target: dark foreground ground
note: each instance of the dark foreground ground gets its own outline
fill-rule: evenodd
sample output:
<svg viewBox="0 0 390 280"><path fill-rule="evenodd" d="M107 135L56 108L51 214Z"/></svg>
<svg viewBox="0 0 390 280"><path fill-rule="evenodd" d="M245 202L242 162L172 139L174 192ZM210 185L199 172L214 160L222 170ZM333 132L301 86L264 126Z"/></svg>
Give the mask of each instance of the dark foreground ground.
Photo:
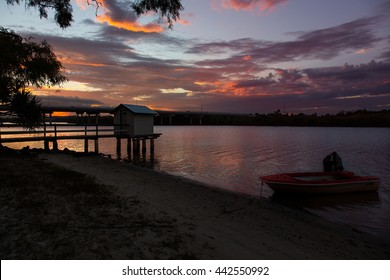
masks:
<svg viewBox="0 0 390 280"><path fill-rule="evenodd" d="M233 194L213 189L188 180L132 166L128 164L96 156L87 156L59 154L44 154L31 151L22 152L0 147L0 259L390 259L390 244L352 228L326 221L314 216L276 205L267 200Z"/></svg>

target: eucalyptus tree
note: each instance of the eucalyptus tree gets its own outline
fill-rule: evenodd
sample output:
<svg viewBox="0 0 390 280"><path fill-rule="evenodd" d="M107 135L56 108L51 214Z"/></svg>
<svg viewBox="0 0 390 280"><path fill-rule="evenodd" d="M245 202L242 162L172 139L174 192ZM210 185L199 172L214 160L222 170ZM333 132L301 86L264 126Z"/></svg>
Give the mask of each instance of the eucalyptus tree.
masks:
<svg viewBox="0 0 390 280"><path fill-rule="evenodd" d="M31 92L27 87L32 86L40 87L60 84L68 79L62 73L64 68L52 50L51 46L46 41L36 42L29 38L23 38L15 33L0 26L0 104L4 109L0 110L0 115L15 115L21 125L27 128L32 129L39 126L42 120L42 116L39 101ZM37 8L41 18L47 18L50 10L54 11L54 19L61 28L66 28L70 26L73 20L73 8L70 0L6 0L7 5L25 4L26 8ZM165 20L171 29L174 21L180 17L180 11L184 9L180 0L135 0L129 2L129 7L139 16L151 11L157 13L161 20ZM103 4L103 0L84 0L89 5L95 5L97 12Z"/></svg>
<svg viewBox="0 0 390 280"><path fill-rule="evenodd" d="M24 38L11 31L0 27L0 104L6 109L0 114L5 115L16 115L19 123L27 128L32 129L40 125L42 117L39 102L35 96L31 94L29 86L41 87L54 85L62 83L68 79L62 73L64 67L58 60L51 47L46 41L36 42L30 38Z"/></svg>

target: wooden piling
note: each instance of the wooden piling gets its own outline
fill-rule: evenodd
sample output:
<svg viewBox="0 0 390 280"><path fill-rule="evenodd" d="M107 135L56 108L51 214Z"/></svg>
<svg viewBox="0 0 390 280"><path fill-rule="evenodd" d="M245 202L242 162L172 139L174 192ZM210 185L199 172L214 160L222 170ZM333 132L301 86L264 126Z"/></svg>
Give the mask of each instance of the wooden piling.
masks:
<svg viewBox="0 0 390 280"><path fill-rule="evenodd" d="M146 154L147 147L146 146L146 140L144 137L142 140L142 154Z"/></svg>
<svg viewBox="0 0 390 280"><path fill-rule="evenodd" d="M97 136L94 140L95 144L94 142L95 146L94 144L95 148L95 153L98 154L99 152L99 143L98 138Z"/></svg>
<svg viewBox="0 0 390 280"><path fill-rule="evenodd" d="M44 140L44 149L46 152L50 150L49 144L49 140L45 139L47 140Z"/></svg>
<svg viewBox="0 0 390 280"><path fill-rule="evenodd" d="M140 153L140 142L138 138L133 138L133 152L136 156L137 155Z"/></svg>
<svg viewBox="0 0 390 280"><path fill-rule="evenodd" d="M58 151L58 143L56 137L53 141L53 149L54 151Z"/></svg>
<svg viewBox="0 0 390 280"><path fill-rule="evenodd" d="M88 138L85 137L84 140L84 152L87 153L88 153L89 148L88 145Z"/></svg>
<svg viewBox="0 0 390 280"><path fill-rule="evenodd" d="M150 161L153 165L154 161L154 138L150 138Z"/></svg>
<svg viewBox="0 0 390 280"><path fill-rule="evenodd" d="M127 152L128 160L131 161L131 137L128 137L127 140Z"/></svg>
<svg viewBox="0 0 390 280"><path fill-rule="evenodd" d="M121 138L119 137L115 138L117 139L117 156L120 160L121 156Z"/></svg>
<svg viewBox="0 0 390 280"><path fill-rule="evenodd" d="M154 140L152 137L150 140L150 152L153 153L154 151Z"/></svg>

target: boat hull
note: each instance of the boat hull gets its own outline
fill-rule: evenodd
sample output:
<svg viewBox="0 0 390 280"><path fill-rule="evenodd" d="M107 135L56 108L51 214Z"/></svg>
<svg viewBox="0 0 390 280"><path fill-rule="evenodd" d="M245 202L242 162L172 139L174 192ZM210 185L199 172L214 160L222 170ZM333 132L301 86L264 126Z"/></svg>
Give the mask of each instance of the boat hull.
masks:
<svg viewBox="0 0 390 280"><path fill-rule="evenodd" d="M380 184L379 178L371 176L357 176L350 172L309 172L305 173L288 173L265 176L260 177L260 179L276 192L292 192L296 193L319 194L352 193L350 192L364 192L377 191Z"/></svg>

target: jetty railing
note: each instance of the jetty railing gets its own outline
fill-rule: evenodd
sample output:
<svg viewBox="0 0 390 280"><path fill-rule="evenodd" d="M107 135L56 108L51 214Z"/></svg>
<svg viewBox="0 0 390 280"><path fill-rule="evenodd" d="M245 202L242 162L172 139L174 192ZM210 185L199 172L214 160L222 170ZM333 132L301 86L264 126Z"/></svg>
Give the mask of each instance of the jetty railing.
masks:
<svg viewBox="0 0 390 280"><path fill-rule="evenodd" d="M84 125L50 123L52 124L45 124L40 130L20 130L23 127L13 124L0 124L0 144L5 143L43 141L45 150L50 150L50 143L52 143L53 150L58 150L58 140L84 140L84 152L89 153L89 141L94 140L94 152L99 154L99 138L117 138L117 154L120 159L121 155L121 139L127 139L127 152L130 159L131 151L135 154L146 153L146 140L150 140L150 150L152 154L154 151L154 139L158 138L161 134L140 135L130 136L127 134L128 130L128 125L122 124L119 129L117 126L105 125L83 124ZM12 128L19 128L19 130L11 130ZM67 129L67 127L72 127L71 129Z"/></svg>

